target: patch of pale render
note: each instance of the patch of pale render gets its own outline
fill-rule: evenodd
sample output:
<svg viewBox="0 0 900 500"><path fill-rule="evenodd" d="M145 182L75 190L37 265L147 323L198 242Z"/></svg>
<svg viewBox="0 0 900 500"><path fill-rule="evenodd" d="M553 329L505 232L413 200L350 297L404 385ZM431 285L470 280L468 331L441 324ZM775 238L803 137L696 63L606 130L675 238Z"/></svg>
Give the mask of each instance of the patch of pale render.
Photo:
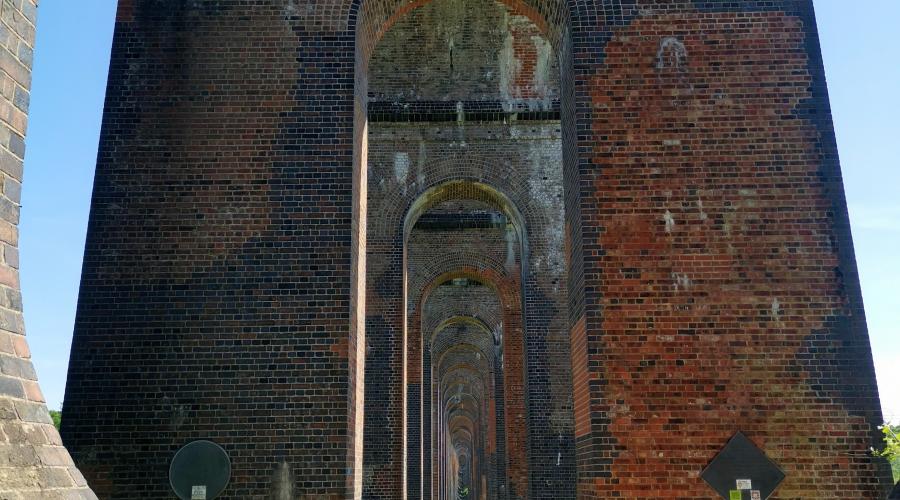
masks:
<svg viewBox="0 0 900 500"><path fill-rule="evenodd" d="M555 69L553 66L554 56L554 52L551 44L544 37L532 36L532 42L534 43L537 55L536 66L533 76L533 88L536 95L543 97L544 105L549 108L550 104L551 96L553 93L553 86L557 84L552 78L552 73Z"/></svg>
<svg viewBox="0 0 900 500"><path fill-rule="evenodd" d="M667 209L663 216L665 224L665 229L666 233L672 233L675 227L675 220L673 214Z"/></svg>
<svg viewBox="0 0 900 500"><path fill-rule="evenodd" d="M682 69L686 63L687 53L685 46L677 37L666 37L661 40L657 55L657 69L671 68L674 69Z"/></svg>
<svg viewBox="0 0 900 500"><path fill-rule="evenodd" d="M565 274L565 259L563 252L565 247L564 214L563 208L562 158L561 143L557 142L548 148L546 144L536 142L528 148L527 157L532 173L528 179L529 197L541 210L547 221L541 229L542 233L534 240L543 242L547 247L532 263L536 270L546 271L556 278ZM560 280L554 280L554 290L559 292Z"/></svg>
<svg viewBox="0 0 900 500"><path fill-rule="evenodd" d="M685 274L673 273L672 278L674 282L674 287L676 291L682 290L685 291L689 289L692 285L692 281L686 273Z"/></svg>
<svg viewBox="0 0 900 500"><path fill-rule="evenodd" d="M396 181L402 192L406 193L407 176L408 178L411 163L409 154L405 152L394 152L394 173Z"/></svg>
<svg viewBox="0 0 900 500"><path fill-rule="evenodd" d="M276 467L272 477L271 500L292 500L295 498L294 489L295 480L292 468L287 461L282 460Z"/></svg>
<svg viewBox="0 0 900 500"><path fill-rule="evenodd" d="M501 97L508 109L511 102L516 98L514 86L518 75L521 70L521 62L515 57L514 42L514 38L508 27L509 23L509 16L506 12L503 17L503 30L504 34L503 43L498 60L500 82L499 83L499 92Z"/></svg>
<svg viewBox="0 0 900 500"><path fill-rule="evenodd" d="M504 265L507 272L512 273L515 268L517 252L516 249L519 241L513 224L507 224L504 233L504 237L506 244L506 257Z"/></svg>
<svg viewBox="0 0 900 500"><path fill-rule="evenodd" d="M418 154L416 168L416 187L418 191L422 191L426 189L426 180L425 167L427 160L427 148L425 142L419 139L418 144Z"/></svg>

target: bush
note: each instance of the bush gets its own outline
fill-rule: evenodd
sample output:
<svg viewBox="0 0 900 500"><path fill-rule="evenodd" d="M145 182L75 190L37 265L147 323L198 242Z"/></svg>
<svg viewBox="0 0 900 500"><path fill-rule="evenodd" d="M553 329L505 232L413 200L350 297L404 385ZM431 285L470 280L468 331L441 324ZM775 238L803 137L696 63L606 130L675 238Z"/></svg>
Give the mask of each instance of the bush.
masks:
<svg viewBox="0 0 900 500"><path fill-rule="evenodd" d="M882 431L884 435L884 440L885 444L883 450L873 450L875 455L886 458L891 463L894 481L900 481L900 435L900 426L894 426L885 424L879 427Z"/></svg>
<svg viewBox="0 0 900 500"><path fill-rule="evenodd" d="M55 410L50 410L49 412L54 425L58 431L60 429L61 421L62 414L61 411Z"/></svg>

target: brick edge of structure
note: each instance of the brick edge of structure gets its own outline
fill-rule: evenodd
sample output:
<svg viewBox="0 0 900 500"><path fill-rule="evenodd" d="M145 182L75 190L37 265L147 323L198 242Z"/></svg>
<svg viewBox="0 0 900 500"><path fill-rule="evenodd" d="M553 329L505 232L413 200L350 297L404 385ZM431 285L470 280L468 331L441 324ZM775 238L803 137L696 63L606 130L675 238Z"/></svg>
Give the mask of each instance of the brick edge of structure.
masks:
<svg viewBox="0 0 900 500"><path fill-rule="evenodd" d="M38 0L7 0L0 4L0 97L0 177L2 181L0 192L0 332L0 498L6 500L65 499L97 499L65 449L50 416L38 383L25 333L19 275L18 229L28 113Z"/></svg>

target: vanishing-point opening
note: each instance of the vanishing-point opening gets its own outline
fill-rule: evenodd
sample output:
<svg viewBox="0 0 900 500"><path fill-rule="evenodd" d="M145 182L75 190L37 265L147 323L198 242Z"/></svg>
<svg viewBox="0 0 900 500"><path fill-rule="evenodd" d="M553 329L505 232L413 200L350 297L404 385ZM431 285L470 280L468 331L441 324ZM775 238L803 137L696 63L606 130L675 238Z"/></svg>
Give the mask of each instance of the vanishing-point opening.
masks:
<svg viewBox="0 0 900 500"><path fill-rule="evenodd" d="M413 202L405 218L404 239L407 300L407 485L411 497L450 494L454 491L453 478L448 476L445 453L448 427L433 424L444 417L428 403L439 400L435 391L441 382L432 362L446 346L437 345L429 339L435 323L453 318L490 318L491 327L469 328L469 332L483 332L478 338L485 343L483 358L489 358L496 368L490 376L492 397L482 396L486 408L480 428L490 430L477 441L473 452L480 467L469 470L475 479L468 491L477 498L505 498L510 490L523 497L527 491L528 449L526 408L524 389L527 374L525 370L521 289L527 267L527 236L523 215L509 197L486 184L464 180L453 180L428 189ZM475 342L470 337L459 336L457 342ZM471 323L457 322L458 328Z"/></svg>
<svg viewBox="0 0 900 500"><path fill-rule="evenodd" d="M569 61L561 6L538 10L526 3L489 0L436 0L399 6L372 2L361 5L357 27L356 153L360 174L357 192L365 197L366 223L357 236L365 239L365 336L364 435L359 486L364 498L573 498L576 481L568 276L571 226L565 211L566 159L572 157L567 141L574 144L568 74ZM492 353L467 351L459 363L474 365L479 356L491 357L482 392L470 393L477 408L449 408L432 340L435 318L470 317L472 301L484 294L482 289L491 289L496 325L491 325ZM449 424L458 411L468 414L466 440ZM482 330L462 321L453 325L474 332ZM440 280L456 272L454 280Z"/></svg>

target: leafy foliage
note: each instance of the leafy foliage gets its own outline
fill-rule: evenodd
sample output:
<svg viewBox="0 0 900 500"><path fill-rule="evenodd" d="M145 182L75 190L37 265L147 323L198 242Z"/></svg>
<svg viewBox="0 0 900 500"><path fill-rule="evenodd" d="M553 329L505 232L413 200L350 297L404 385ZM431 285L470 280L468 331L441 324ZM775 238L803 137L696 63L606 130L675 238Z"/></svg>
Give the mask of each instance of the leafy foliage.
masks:
<svg viewBox="0 0 900 500"><path fill-rule="evenodd" d="M879 427L883 431L885 445L883 449L879 451L874 451L874 455L886 458L891 464L895 483L900 480L900 426L894 426L886 424Z"/></svg>
<svg viewBox="0 0 900 500"><path fill-rule="evenodd" d="M54 425L58 431L60 429L62 414L62 412L58 410L50 410L49 412Z"/></svg>

